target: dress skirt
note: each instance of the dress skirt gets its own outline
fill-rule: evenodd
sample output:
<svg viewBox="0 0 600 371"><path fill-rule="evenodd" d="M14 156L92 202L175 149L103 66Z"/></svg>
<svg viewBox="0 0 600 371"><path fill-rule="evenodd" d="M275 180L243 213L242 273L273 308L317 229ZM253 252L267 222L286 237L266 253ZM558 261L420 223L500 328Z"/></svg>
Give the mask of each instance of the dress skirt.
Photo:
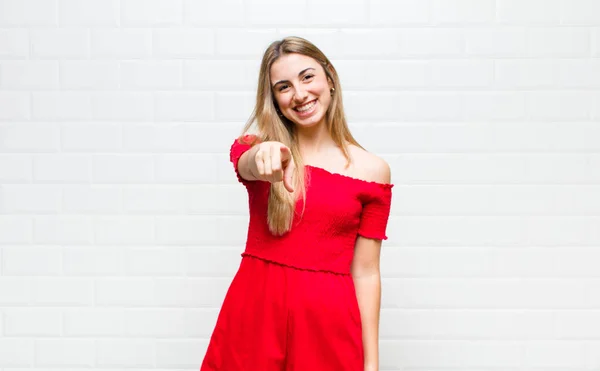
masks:
<svg viewBox="0 0 600 371"><path fill-rule="evenodd" d="M245 255L225 297L200 370L209 371L364 371L361 320L352 275L300 269Z"/></svg>

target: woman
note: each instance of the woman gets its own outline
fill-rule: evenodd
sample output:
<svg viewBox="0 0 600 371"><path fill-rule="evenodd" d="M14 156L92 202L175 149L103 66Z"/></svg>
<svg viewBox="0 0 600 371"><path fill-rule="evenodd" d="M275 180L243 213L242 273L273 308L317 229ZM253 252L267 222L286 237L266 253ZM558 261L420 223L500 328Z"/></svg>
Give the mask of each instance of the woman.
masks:
<svg viewBox="0 0 600 371"><path fill-rule="evenodd" d="M246 187L249 197L250 218L246 248L240 265L226 296L200 370L241 371L295 370L300 371L363 371L378 370L378 336L380 301L379 255L389 216L391 199L390 169L386 162L363 149L350 134L344 115L340 84L336 71L328 59L315 45L300 37L287 37L270 45L264 53L260 70L256 107L241 136L231 146L231 159L239 181ZM259 134L246 134L255 121Z"/></svg>

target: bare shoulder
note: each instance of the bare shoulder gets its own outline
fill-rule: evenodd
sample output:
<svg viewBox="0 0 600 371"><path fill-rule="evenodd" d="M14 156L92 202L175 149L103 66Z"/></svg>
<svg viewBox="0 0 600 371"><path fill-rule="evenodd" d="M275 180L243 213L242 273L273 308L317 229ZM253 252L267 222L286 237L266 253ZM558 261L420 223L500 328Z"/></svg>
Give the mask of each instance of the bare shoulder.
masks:
<svg viewBox="0 0 600 371"><path fill-rule="evenodd" d="M389 164L384 159L357 146L349 144L348 148L352 157L357 177L364 180L377 182L386 184L391 182L391 172Z"/></svg>

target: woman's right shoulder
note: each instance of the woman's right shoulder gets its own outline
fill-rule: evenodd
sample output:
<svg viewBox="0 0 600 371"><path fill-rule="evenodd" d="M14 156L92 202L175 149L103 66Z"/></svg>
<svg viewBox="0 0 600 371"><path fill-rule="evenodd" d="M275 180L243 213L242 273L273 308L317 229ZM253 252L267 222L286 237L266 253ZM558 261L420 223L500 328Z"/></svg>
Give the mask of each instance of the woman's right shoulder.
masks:
<svg viewBox="0 0 600 371"><path fill-rule="evenodd" d="M247 134L242 135L236 139L240 144L253 145L261 142L260 138L257 134L253 134L249 133Z"/></svg>

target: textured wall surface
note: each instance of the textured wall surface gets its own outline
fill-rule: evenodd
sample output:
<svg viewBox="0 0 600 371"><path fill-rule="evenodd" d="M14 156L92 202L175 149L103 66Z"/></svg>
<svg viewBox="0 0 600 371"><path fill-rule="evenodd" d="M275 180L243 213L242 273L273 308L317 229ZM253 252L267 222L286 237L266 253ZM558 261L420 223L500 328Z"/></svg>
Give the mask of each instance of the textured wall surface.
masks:
<svg viewBox="0 0 600 371"><path fill-rule="evenodd" d="M224 294L239 264L248 222L245 189L236 182L227 151L252 110L261 54L270 42L291 34L306 37L323 50L339 71L350 127L362 145L391 163L395 200L382 255L383 287L380 362L382 371L600 371L600 0L269 0L0 0L0 371L36 370L194 370L199 367Z"/></svg>

